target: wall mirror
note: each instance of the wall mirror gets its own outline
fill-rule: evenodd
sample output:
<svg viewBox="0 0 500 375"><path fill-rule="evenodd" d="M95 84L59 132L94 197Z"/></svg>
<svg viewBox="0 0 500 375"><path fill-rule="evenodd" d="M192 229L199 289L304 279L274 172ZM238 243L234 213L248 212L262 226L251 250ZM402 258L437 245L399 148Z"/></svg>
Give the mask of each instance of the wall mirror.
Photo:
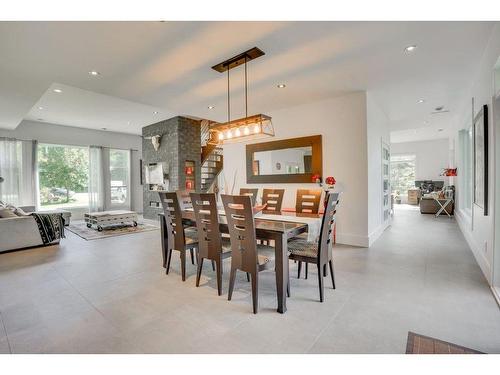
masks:
<svg viewBox="0 0 500 375"><path fill-rule="evenodd" d="M308 183L312 182L312 176L317 175L322 176L322 139L320 135L306 137L296 138L253 144L246 145L246 155L247 183Z"/></svg>

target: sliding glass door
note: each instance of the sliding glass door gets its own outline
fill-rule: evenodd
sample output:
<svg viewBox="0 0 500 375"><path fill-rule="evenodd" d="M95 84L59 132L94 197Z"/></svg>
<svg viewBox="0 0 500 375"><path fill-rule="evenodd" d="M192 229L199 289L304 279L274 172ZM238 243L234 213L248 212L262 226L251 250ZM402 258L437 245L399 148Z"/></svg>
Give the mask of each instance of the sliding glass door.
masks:
<svg viewBox="0 0 500 375"><path fill-rule="evenodd" d="M69 210L76 213L80 211L87 210L89 205L88 185L89 167L89 155L87 147L70 146L46 144L40 144L38 148L39 193L39 201L42 209L62 209Z"/></svg>
<svg viewBox="0 0 500 375"><path fill-rule="evenodd" d="M109 207L113 209L130 209L130 150L109 149L109 184L108 188L109 196Z"/></svg>

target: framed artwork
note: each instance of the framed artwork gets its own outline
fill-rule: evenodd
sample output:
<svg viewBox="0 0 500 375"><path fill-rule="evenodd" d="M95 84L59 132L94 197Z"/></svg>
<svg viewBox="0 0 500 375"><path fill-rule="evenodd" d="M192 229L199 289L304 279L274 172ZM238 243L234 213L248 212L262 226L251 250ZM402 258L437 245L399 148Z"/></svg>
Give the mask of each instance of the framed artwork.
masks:
<svg viewBox="0 0 500 375"><path fill-rule="evenodd" d="M483 209L484 216L488 215L488 105L484 105L474 119L473 129L474 149L474 193L473 198L474 204Z"/></svg>

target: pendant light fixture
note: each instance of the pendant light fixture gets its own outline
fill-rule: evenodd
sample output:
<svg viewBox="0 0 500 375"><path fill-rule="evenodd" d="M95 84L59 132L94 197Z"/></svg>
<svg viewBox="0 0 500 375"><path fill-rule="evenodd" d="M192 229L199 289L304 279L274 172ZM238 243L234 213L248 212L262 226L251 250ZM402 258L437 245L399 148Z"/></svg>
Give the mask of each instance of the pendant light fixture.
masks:
<svg viewBox="0 0 500 375"><path fill-rule="evenodd" d="M218 64L211 68L221 73L227 72L227 122L213 124L210 129L210 141L213 143L222 143L227 140L236 141L242 141L247 140L251 137L274 136L274 129L272 124L271 117L263 114L248 116L248 90L247 67L247 62L264 55L263 51L256 47L251 49ZM245 82L245 117L233 120L231 120L230 111L230 70L244 64Z"/></svg>

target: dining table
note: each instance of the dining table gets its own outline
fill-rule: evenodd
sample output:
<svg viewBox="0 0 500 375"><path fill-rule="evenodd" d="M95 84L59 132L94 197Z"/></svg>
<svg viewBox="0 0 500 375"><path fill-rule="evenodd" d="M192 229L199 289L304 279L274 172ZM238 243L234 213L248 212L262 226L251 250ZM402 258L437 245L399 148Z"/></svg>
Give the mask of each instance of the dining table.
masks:
<svg viewBox="0 0 500 375"><path fill-rule="evenodd" d="M275 253L275 267L277 294L277 312L284 313L287 311L287 286L289 278L289 265L287 245L289 239L308 232L308 223L312 219L316 219L321 220L322 215L318 214L287 212L263 211L267 218L259 218L258 212L254 218L257 240L273 241ZM187 226L196 226L195 212L191 209L182 209L182 213L183 223ZM223 210L219 210L219 225L221 233L228 234L229 230L226 217ZM166 245L166 223L164 217L164 213L160 213L161 243L163 249ZM270 220L268 215L276 215L275 219Z"/></svg>

